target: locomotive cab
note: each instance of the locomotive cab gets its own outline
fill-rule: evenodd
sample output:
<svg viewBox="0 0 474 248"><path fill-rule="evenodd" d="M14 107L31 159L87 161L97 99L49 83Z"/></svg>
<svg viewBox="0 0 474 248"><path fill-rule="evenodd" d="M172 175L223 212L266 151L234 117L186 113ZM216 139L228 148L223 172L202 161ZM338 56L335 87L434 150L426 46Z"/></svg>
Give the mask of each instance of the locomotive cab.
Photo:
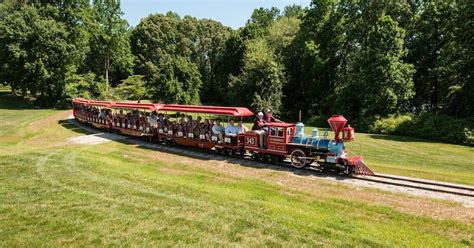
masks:
<svg viewBox="0 0 474 248"><path fill-rule="evenodd" d="M291 141L296 129L295 124L287 123L275 122L271 122L267 124L266 130L249 131L244 134L244 141L245 149L253 154L254 157L260 160L282 160L286 157L288 149L288 145Z"/></svg>

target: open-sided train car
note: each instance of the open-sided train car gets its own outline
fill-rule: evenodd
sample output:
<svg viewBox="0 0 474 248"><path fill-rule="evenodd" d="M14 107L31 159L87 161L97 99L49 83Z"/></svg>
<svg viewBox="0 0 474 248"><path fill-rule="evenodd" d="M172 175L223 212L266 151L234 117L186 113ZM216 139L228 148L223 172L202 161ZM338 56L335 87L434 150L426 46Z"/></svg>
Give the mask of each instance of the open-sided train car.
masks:
<svg viewBox="0 0 474 248"><path fill-rule="evenodd" d="M217 135L213 134L210 128L204 128L200 126L190 126L180 129L179 123L173 122L164 127L160 126L157 127L157 134L155 137L160 141L165 140L165 142L186 146L208 149L214 149L221 151L232 153L237 153L242 152L243 144L243 136L239 134L235 137L229 137L224 134L220 137ZM180 114L190 117L195 116L195 120L199 118L227 120L231 118L236 119L253 116L252 112L246 108L232 107L200 106L186 105L165 104L156 109L157 112L166 116L173 118L173 114L177 116Z"/></svg>
<svg viewBox="0 0 474 248"><path fill-rule="evenodd" d="M267 122L264 130L255 130L243 132L234 136L218 135L212 132L208 125L202 125L201 118L227 120L255 116L248 108L238 107L202 106L169 104L147 104L123 102L93 101L76 97L73 101L73 114L78 121L89 124L95 127L136 137L145 137L149 140L166 144L171 144L204 149L213 149L221 153L240 155L250 154L255 160L276 162L288 159L294 167L301 168L308 166L318 166L322 170L335 170L347 174L373 174L363 162L361 157L352 157L348 155L344 143L354 140L354 129L346 125L347 121L343 116L337 115L331 117L328 122L335 134L335 138L329 138L327 132L321 137L317 129L313 129L310 136L305 135L303 123ZM148 121L157 115L161 118L155 123Z"/></svg>

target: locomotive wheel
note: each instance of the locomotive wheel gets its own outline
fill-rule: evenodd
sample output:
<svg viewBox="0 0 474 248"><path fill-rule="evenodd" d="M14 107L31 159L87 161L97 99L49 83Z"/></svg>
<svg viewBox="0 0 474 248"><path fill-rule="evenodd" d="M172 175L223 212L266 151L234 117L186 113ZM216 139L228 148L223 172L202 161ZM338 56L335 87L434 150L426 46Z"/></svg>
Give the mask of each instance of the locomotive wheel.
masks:
<svg viewBox="0 0 474 248"><path fill-rule="evenodd" d="M268 163L270 159L270 156L266 154L262 154L260 160L264 163Z"/></svg>
<svg viewBox="0 0 474 248"><path fill-rule="evenodd" d="M278 157L274 155L271 155L270 160L271 163L276 163L278 161Z"/></svg>
<svg viewBox="0 0 474 248"><path fill-rule="evenodd" d="M252 157L253 160L258 161L259 161L260 157L261 156L257 153L252 153L251 157Z"/></svg>
<svg viewBox="0 0 474 248"><path fill-rule="evenodd" d="M306 155L303 151L299 149L296 149L291 152L290 157L291 162L292 166L296 167L297 168L301 168L305 167L308 163L308 159L304 158L306 157Z"/></svg>

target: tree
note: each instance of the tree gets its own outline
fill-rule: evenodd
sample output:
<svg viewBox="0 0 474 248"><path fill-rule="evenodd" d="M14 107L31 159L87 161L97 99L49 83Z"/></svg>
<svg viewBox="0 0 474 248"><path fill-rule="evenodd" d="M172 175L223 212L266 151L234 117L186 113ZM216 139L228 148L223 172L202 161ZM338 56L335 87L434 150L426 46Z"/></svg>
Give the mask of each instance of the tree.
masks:
<svg viewBox="0 0 474 248"><path fill-rule="evenodd" d="M343 61L347 44L346 13L342 11L336 12L335 4L330 1L313 1L303 18L298 32L288 48L285 57L285 65L288 77L288 82L285 86L284 92L287 96L284 100L284 104L287 108L286 114L293 114L293 119L299 110L303 111L303 115L307 116L325 114L332 112L335 85L338 80L337 75Z"/></svg>
<svg viewBox="0 0 474 248"><path fill-rule="evenodd" d="M267 29L273 22L275 20L280 16L280 12L278 8L274 7L269 9L261 8L255 9L252 14L250 19L247 21L246 26L242 29L241 34L243 38L248 40L256 38L261 37L266 34Z"/></svg>
<svg viewBox="0 0 474 248"><path fill-rule="evenodd" d="M226 98L221 89L221 85L218 76L217 69L222 61L221 59L224 54L225 44L231 34L231 29L222 25L221 23L207 19L197 20L196 26L195 47L195 53L192 60L198 66L203 84L200 93L201 100L206 103L219 104L217 103L223 104L222 100Z"/></svg>
<svg viewBox="0 0 474 248"><path fill-rule="evenodd" d="M283 16L285 17L280 18L270 25L268 29L268 34L264 38L277 56L280 62L284 62L286 52L289 47L293 41L299 31L299 27L301 22L301 20L293 16L289 17Z"/></svg>
<svg viewBox="0 0 474 248"><path fill-rule="evenodd" d="M80 74L73 73L69 73L65 79L65 89L66 101L70 101L72 99L77 97L89 99L99 99L103 98L104 93L103 91L104 87L100 84L104 84L105 82L96 81L96 75L92 73Z"/></svg>
<svg viewBox="0 0 474 248"><path fill-rule="evenodd" d="M199 96L200 88L202 84L197 66L182 57L176 56L166 55L166 59L160 61L156 65L151 62L146 62L147 70L150 74L150 78L147 82L146 86L150 91L151 96L155 100L167 103L184 104L200 104Z"/></svg>
<svg viewBox="0 0 474 248"><path fill-rule="evenodd" d="M84 37L82 32L71 32L77 27L68 27L67 23L58 21L50 16L59 16L59 10L51 6L30 6L26 5L4 16L0 23L0 61L4 62L0 71L0 77L9 83L12 88L25 95L30 94L36 97L39 103L44 106L51 106L59 104L64 97L65 79L68 74L75 73L77 67L83 60L85 56L87 37Z"/></svg>
<svg viewBox="0 0 474 248"><path fill-rule="evenodd" d="M90 44L90 52L84 66L83 71L90 71L94 72L98 75L103 75L107 83L109 83L109 78L112 74L112 81L118 83L120 79L124 78L132 73L133 63L134 59L132 55L129 40L130 35L128 29L128 23L120 17L123 15L120 6L119 0L94 0L91 8L84 14L86 18L86 24L88 31L92 38Z"/></svg>
<svg viewBox="0 0 474 248"><path fill-rule="evenodd" d="M239 75L242 71L245 49L244 39L240 35L239 31L232 33L228 40L225 42L223 54L219 57L214 71L216 79L217 84L211 86L215 93L211 95L207 96L207 101L205 102L216 104L220 103L230 105L235 104L232 97L229 97L231 77ZM209 98L212 98L212 101L209 101Z"/></svg>
<svg viewBox="0 0 474 248"><path fill-rule="evenodd" d="M167 15L156 14L143 19L140 23L133 31L131 39L132 41L132 49L137 58L137 62L136 71L143 75L150 93L154 100L170 103L195 104L200 102L199 95L200 89L202 85L201 75L197 65L193 61L196 49L194 45L195 39L196 28L193 24L196 20L190 17L182 19L175 14L168 13Z"/></svg>
<svg viewBox="0 0 474 248"><path fill-rule="evenodd" d="M231 92L235 103L244 106L250 106L255 109L260 110L264 108L268 108L272 109L274 113L279 113L281 106L281 100L283 95L282 90L283 83L285 81L281 65L276 61L275 56L271 50L263 39L257 39L248 42L244 58L244 66L240 75L231 77Z"/></svg>
<svg viewBox="0 0 474 248"><path fill-rule="evenodd" d="M453 36L451 40L443 49L441 60L443 69L441 73L445 83L443 85L446 93L441 100L442 107L442 111L447 114L463 117L472 117L474 113L474 33L472 29L474 22L473 18L474 14L474 5L467 1L459 3L455 12L452 24L450 27L453 32Z"/></svg>
<svg viewBox="0 0 474 248"><path fill-rule="evenodd" d="M117 86L115 90L118 95L123 99L132 100L138 100L138 102L146 96L146 92L147 92L144 81L143 80L143 76L141 75L133 75L131 76L130 76L126 79L122 80L122 83Z"/></svg>
<svg viewBox="0 0 474 248"><path fill-rule="evenodd" d="M408 110L409 102L413 95L413 85L412 76L414 72L412 64L403 63L402 58L407 54L404 45L405 32L389 15L382 15L370 30L367 37L367 41L359 54L353 55L349 71L345 76L346 83L339 88L339 95L344 97L339 98L337 106L341 106L342 111L361 117L361 116L368 117L376 115L385 116L392 113L396 113L402 110Z"/></svg>
<svg viewBox="0 0 474 248"><path fill-rule="evenodd" d="M442 59L446 47L451 40L453 35L452 26L454 10L453 5L447 2L427 2L422 5L421 12L415 16L415 25L414 23L412 38L408 44L409 52L406 61L414 64L416 71L414 75L415 89L414 105L417 110L431 110L436 111L440 108L441 100L447 91L447 87L443 87L442 75L445 70Z"/></svg>

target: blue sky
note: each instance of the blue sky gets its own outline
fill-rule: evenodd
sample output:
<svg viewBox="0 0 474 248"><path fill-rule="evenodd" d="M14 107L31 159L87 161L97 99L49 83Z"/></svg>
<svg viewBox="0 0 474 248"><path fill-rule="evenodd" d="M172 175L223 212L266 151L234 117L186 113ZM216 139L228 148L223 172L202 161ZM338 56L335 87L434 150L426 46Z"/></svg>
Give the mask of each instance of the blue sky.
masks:
<svg viewBox="0 0 474 248"><path fill-rule="evenodd" d="M264 7L268 8L274 6L282 10L285 6L295 4L305 7L310 5L310 0L272 0L274 1L266 0L121 0L122 11L124 12L124 18L128 21L130 25L135 26L139 23L142 18L154 13L164 13L171 11L178 13L181 16L190 15L200 19L207 18L216 20L235 29L245 25L245 23L250 17L252 12L255 8Z"/></svg>

